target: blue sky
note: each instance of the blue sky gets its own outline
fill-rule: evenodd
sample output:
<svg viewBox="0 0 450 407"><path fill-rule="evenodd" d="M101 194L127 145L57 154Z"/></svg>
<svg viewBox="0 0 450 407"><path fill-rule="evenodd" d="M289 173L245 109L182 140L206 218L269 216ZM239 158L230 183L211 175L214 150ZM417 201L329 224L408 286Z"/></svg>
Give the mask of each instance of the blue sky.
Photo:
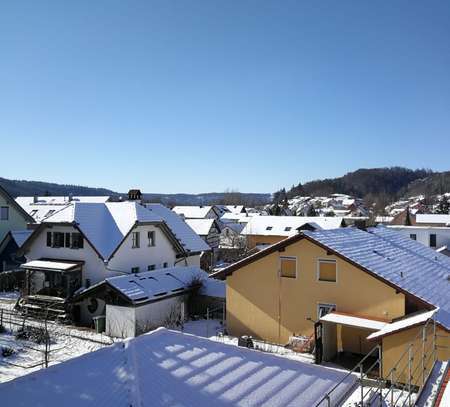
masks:
<svg viewBox="0 0 450 407"><path fill-rule="evenodd" d="M123 192L134 186L148 192L196 192L221 191L231 188L244 192L271 192L281 187L323 177L336 177L356 168L397 165L449 170L450 132L450 1L215 1L89 1L52 1L2 2L0 14L0 177L102 186Z"/></svg>

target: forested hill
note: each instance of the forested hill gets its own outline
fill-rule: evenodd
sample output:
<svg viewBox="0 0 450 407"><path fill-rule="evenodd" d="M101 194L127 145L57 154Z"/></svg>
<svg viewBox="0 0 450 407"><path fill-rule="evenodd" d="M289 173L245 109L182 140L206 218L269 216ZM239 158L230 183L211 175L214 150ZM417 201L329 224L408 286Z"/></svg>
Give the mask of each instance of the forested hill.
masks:
<svg viewBox="0 0 450 407"><path fill-rule="evenodd" d="M363 198L369 203L378 202L382 201L388 203L396 200L403 196L412 196L421 194L430 195L440 194L444 192L450 192L450 172L434 172L430 170L420 169L415 170L399 167L390 167L387 168L359 169L336 178L311 181L304 184L299 184L286 191L283 189L274 193L274 201L281 201L285 196L289 198L300 195L303 196L328 196L334 193L341 193Z"/></svg>

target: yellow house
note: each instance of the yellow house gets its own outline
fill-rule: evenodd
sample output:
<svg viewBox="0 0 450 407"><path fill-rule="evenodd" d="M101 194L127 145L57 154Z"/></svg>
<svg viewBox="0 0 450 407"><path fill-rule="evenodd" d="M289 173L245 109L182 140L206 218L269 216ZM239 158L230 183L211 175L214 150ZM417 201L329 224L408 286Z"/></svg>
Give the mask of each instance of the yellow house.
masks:
<svg viewBox="0 0 450 407"><path fill-rule="evenodd" d="M382 346L386 374L407 345L416 338L418 328L417 324L405 322L407 318L434 310L442 347L438 353L440 359L449 359L450 351L442 346L450 346L450 259L391 230L384 228L373 228L365 231L354 228L342 228L333 230L303 231L214 274L216 278L226 279L227 329L233 336L249 335L276 343L286 344L292 335L313 336L316 322L325 324L323 351L325 360L329 360L340 351L364 355L378 343ZM388 335L368 336L393 326ZM404 329L395 329L395 321L403 321Z"/></svg>

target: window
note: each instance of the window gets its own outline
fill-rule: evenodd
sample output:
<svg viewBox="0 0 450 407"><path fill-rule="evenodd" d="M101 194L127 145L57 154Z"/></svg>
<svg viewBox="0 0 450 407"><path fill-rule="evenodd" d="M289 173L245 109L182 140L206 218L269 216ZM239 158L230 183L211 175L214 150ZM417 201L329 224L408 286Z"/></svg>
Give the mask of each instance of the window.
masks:
<svg viewBox="0 0 450 407"><path fill-rule="evenodd" d="M318 279L319 281L330 282L336 282L337 280L337 268L336 261L334 260L319 260L318 263Z"/></svg>
<svg viewBox="0 0 450 407"><path fill-rule="evenodd" d="M432 247L436 247L437 245L437 241L436 234L430 234L429 239L429 246Z"/></svg>
<svg viewBox="0 0 450 407"><path fill-rule="evenodd" d="M273 227L271 226L267 226L266 229L267 230L269 231L273 229Z"/></svg>
<svg viewBox="0 0 450 407"><path fill-rule="evenodd" d="M284 230L287 231L291 231L292 227L288 226L287 227L286 226Z"/></svg>
<svg viewBox="0 0 450 407"><path fill-rule="evenodd" d="M163 268L167 268L168 267L168 263L166 262L163 263Z"/></svg>
<svg viewBox="0 0 450 407"><path fill-rule="evenodd" d="M52 245L52 234L51 232L47 232L47 243L46 243L48 247L51 247Z"/></svg>
<svg viewBox="0 0 450 407"><path fill-rule="evenodd" d="M148 265L147 269L148 271L152 271L155 270L156 266L154 264L152 265Z"/></svg>
<svg viewBox="0 0 450 407"><path fill-rule="evenodd" d="M335 310L336 310L336 305L334 304L319 303L318 306L317 315L318 313L318 319L322 318L322 317L331 312Z"/></svg>
<svg viewBox="0 0 450 407"><path fill-rule="evenodd" d="M75 249L82 249L84 246L84 240L82 235L80 234L82 233L72 233L71 238L72 236L72 245L71 247Z"/></svg>
<svg viewBox="0 0 450 407"><path fill-rule="evenodd" d="M280 257L280 275L281 277L290 278L296 278L297 276L297 259L294 257Z"/></svg>
<svg viewBox="0 0 450 407"><path fill-rule="evenodd" d="M9 207L5 206L2 206L0 209L0 220L6 221L9 220Z"/></svg>
<svg viewBox="0 0 450 407"><path fill-rule="evenodd" d="M88 288L91 286L91 281L90 279L86 279L85 282L85 287Z"/></svg>
<svg viewBox="0 0 450 407"><path fill-rule="evenodd" d="M53 247L60 248L60 247L64 247L65 239L65 233L59 232L54 232L53 235Z"/></svg>
<svg viewBox="0 0 450 407"><path fill-rule="evenodd" d="M139 248L140 246L139 242L140 238L140 233L138 232L132 232L132 248Z"/></svg>
<svg viewBox="0 0 450 407"><path fill-rule="evenodd" d="M132 273L139 273L139 267L132 267L131 270Z"/></svg>
<svg viewBox="0 0 450 407"><path fill-rule="evenodd" d="M71 246L71 234L69 233L65 233L65 246L66 248L70 248Z"/></svg>
<svg viewBox="0 0 450 407"><path fill-rule="evenodd" d="M155 232L153 231L148 231L148 246L150 247L155 246Z"/></svg>
<svg viewBox="0 0 450 407"><path fill-rule="evenodd" d="M417 240L417 235L415 234L410 234L410 238L413 240Z"/></svg>

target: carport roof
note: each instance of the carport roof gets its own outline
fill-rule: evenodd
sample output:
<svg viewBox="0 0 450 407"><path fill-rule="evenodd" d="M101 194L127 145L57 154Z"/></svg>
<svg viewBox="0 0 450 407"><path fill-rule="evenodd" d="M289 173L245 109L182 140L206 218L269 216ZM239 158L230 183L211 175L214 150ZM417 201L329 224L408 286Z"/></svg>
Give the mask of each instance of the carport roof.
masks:
<svg viewBox="0 0 450 407"><path fill-rule="evenodd" d="M343 325L360 328L368 329L378 331L384 328L389 323L383 321L345 314L337 312L331 312L320 318L320 321L330 322Z"/></svg>

